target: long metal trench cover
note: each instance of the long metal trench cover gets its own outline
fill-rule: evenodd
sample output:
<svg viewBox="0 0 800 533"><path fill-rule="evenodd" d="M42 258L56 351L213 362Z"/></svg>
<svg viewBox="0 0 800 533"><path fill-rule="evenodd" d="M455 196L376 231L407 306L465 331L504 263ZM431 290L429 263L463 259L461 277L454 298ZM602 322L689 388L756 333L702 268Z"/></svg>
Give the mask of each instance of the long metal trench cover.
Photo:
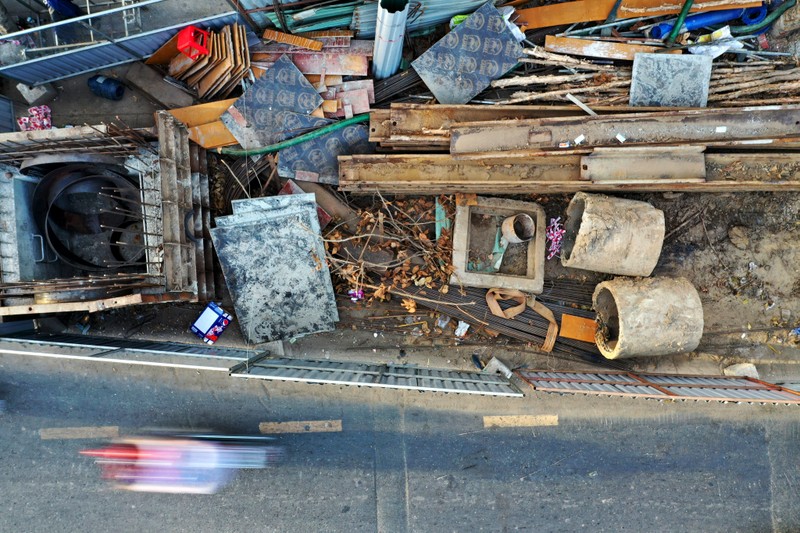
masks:
<svg viewBox="0 0 800 533"><path fill-rule="evenodd" d="M134 340L67 334L52 334L32 332L21 332L0 336L0 355L5 354L27 355L51 358L93 361L144 366L153 366L227 372L237 364L245 362L258 354L253 351L240 349L222 348L170 342L161 342Z"/></svg>
<svg viewBox="0 0 800 533"><path fill-rule="evenodd" d="M282 358L271 358L259 361L244 370L231 373L234 377L255 378L269 380L348 385L412 390L513 397L523 397L522 393L518 390L505 378L499 375L434 369L427 369L401 365L386 365L325 360L313 360Z"/></svg>
<svg viewBox="0 0 800 533"><path fill-rule="evenodd" d="M800 404L800 393L774 384L747 377L655 374L639 374L628 372L603 372L585 373L557 372L523 369L514 372L537 391L579 394L612 395L619 396L666 399L695 400L711 400L727 402L747 402Z"/></svg>

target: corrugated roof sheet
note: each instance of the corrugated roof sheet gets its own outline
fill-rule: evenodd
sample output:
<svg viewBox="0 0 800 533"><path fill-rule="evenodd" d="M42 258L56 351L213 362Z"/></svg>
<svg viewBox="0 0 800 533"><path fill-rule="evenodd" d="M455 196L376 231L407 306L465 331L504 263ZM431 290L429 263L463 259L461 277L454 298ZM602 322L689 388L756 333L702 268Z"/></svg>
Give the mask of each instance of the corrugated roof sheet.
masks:
<svg viewBox="0 0 800 533"><path fill-rule="evenodd" d="M173 36L176 31L190 25L216 30L235 22L245 24L244 19L236 12L225 13L182 23L117 40L124 48L109 42L105 42L48 56L0 67L0 76L6 77L35 86L143 59L153 53Z"/></svg>

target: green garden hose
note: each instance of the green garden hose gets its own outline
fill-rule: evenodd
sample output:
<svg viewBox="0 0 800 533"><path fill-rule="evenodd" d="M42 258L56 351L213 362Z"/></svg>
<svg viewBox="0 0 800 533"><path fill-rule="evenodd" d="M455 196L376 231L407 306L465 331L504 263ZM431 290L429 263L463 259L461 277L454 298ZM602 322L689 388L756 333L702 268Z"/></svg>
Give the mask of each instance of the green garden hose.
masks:
<svg viewBox="0 0 800 533"><path fill-rule="evenodd" d="M369 121L370 113L364 113L342 121L327 125L323 127L297 137L264 147L247 150L224 148L218 148L217 152L222 154L243 157L277 152L282 149L310 140L320 137L329 133L356 123Z"/></svg>
<svg viewBox="0 0 800 533"><path fill-rule="evenodd" d="M731 33L737 35L749 35L757 32L769 26L773 23L786 11L796 5L796 0L787 0L773 11L767 15L765 19L759 23L747 26L731 26L730 29Z"/></svg>

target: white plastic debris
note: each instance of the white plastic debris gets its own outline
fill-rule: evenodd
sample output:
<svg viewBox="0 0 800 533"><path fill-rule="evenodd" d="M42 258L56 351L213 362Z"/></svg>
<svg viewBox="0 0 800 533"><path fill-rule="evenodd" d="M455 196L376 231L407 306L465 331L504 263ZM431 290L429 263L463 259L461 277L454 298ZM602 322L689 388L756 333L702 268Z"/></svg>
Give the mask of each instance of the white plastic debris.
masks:
<svg viewBox="0 0 800 533"><path fill-rule="evenodd" d="M741 363L737 364L734 364L727 367L723 370L724 375L728 376L749 377L755 379L759 379L759 375L755 366L751 363Z"/></svg>

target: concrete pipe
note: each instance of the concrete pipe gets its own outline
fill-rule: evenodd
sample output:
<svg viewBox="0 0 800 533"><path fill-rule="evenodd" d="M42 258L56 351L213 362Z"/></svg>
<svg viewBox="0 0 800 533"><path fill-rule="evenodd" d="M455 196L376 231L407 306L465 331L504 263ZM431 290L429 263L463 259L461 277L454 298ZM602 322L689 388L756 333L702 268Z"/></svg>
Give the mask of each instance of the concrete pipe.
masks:
<svg viewBox="0 0 800 533"><path fill-rule="evenodd" d="M695 349L701 340L704 323L702 305L697 291L686 278L616 278L599 284L593 293L593 302L599 324L596 333L596 342L602 355L608 359L677 354L689 352Z"/></svg>
<svg viewBox="0 0 800 533"><path fill-rule="evenodd" d="M665 221L663 212L646 202L622 199L601 195L577 192L568 206L561 260L563 266L610 274L634 276L650 276L659 258L665 233Z"/></svg>

